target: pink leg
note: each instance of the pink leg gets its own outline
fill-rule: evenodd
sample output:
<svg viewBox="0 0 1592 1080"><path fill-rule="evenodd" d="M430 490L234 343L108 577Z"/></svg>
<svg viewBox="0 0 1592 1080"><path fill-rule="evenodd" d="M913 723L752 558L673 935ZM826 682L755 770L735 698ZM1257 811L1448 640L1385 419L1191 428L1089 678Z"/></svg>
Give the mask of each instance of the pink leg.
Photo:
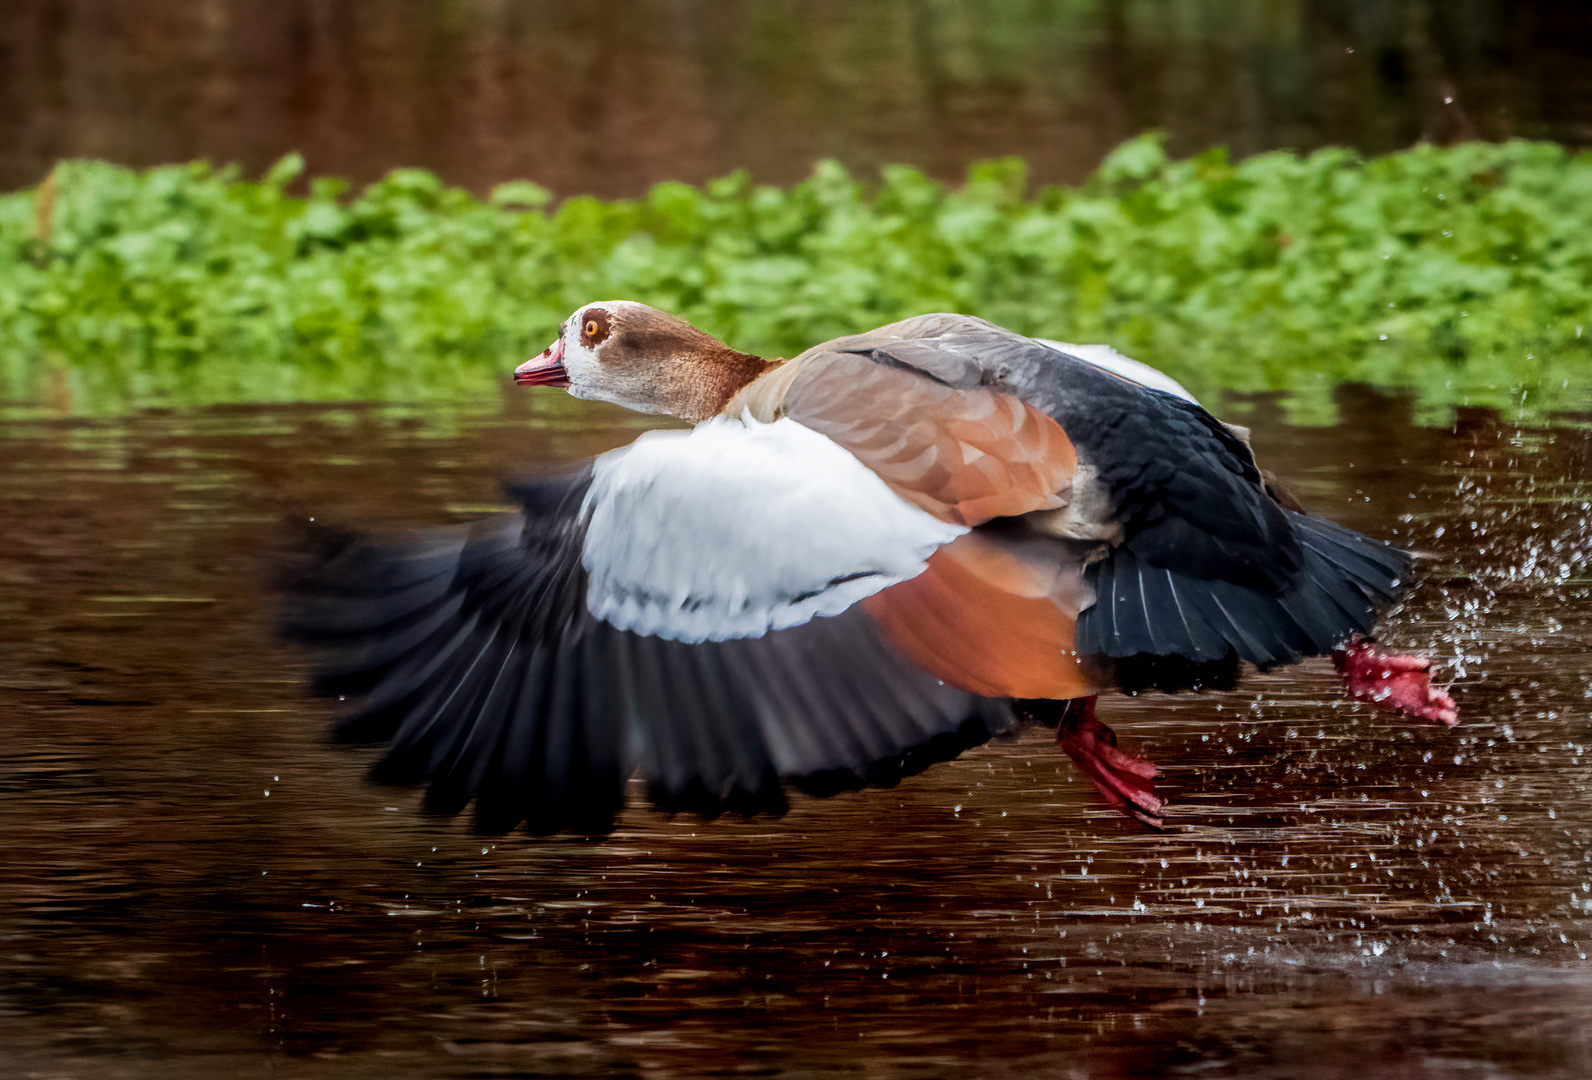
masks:
<svg viewBox="0 0 1592 1080"><path fill-rule="evenodd" d="M1058 729L1058 744L1089 777L1107 801L1131 818L1152 829L1164 828L1161 814L1164 803L1154 792L1154 780L1158 771L1153 764L1119 750L1116 745L1116 736L1110 727L1097 720L1095 714L1095 696L1065 701Z"/></svg>
<svg viewBox="0 0 1592 1080"><path fill-rule="evenodd" d="M1333 654L1333 661L1348 692L1353 697L1375 703L1387 709L1447 725L1458 724L1456 703L1447 692L1430 684L1430 660L1420 657L1378 651L1368 640L1351 641Z"/></svg>

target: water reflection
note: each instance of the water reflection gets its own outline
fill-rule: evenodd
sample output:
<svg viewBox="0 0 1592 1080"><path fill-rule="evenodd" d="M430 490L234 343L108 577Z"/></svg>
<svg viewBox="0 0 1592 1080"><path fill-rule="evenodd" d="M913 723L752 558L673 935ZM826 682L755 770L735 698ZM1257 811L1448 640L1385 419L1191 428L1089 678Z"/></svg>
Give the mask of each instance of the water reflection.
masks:
<svg viewBox="0 0 1592 1080"><path fill-rule="evenodd" d="M1240 154L1344 144L1377 154L1425 140L1526 137L1592 143L1592 21L1580 5L1544 0L1266 0L1068 0L1016 3L1000 0L740 0L516 0L390 0L377 4L324 0L9 0L0 16L0 188L36 184L59 157L95 156L138 166L197 158L240 163L255 176L288 151L303 151L313 172L370 181L399 165L425 166L480 192L502 180L532 178L560 194L634 195L660 179L701 182L743 167L768 184L801 180L818 157L835 157L870 176L879 164L911 163L942 179L960 180L969 161L1020 153L1042 182L1079 182L1121 141L1148 129L1167 130L1176 157L1224 144Z"/></svg>
<svg viewBox="0 0 1592 1080"><path fill-rule="evenodd" d="M1310 663L1221 696L1111 700L1105 710L1124 737L1167 769L1178 832L1144 835L1106 809L1040 731L982 749L893 789L800 804L782 821L666 821L636 804L610 842L487 840L417 814L418 794L365 785L367 753L324 746L321 707L300 697L297 659L269 640L263 567L283 512L332 516L377 527L458 520L497 503L496 475L519 463L579 457L633 438L633 415L519 394L504 411L462 415L346 407L243 408L98 421L15 417L0 427L0 827L9 857L0 887L0 1061L18 1075L564 1076L841 1075L1205 1075L1257 1077L1586 1075L1592 1072L1592 986L1586 978L1592 911L1592 654L1592 430L1583 417L1528 431L1478 412L1441 429L1413 427L1398 400L1348 393L1338 427L1292 428L1268 399L1234 403L1226 415L1253 426L1259 454L1316 509L1432 553L1421 585L1392 621L1387 640L1460 668L1461 728L1408 727L1343 698L1326 663Z"/></svg>

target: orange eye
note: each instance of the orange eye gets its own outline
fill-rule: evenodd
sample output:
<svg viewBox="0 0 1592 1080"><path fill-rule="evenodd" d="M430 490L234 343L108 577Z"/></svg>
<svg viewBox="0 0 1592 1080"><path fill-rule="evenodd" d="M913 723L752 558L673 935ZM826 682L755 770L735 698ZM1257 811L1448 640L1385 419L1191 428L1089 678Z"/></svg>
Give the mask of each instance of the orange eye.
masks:
<svg viewBox="0 0 1592 1080"><path fill-rule="evenodd" d="M587 320L584 326L584 332L587 337L595 337L599 331L599 324L594 320Z"/></svg>

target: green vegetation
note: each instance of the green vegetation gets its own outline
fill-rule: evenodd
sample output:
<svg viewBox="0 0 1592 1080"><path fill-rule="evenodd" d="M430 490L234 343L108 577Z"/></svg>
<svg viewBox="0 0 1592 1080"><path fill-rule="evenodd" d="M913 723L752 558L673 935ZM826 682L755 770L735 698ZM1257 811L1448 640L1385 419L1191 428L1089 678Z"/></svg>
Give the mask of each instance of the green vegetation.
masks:
<svg viewBox="0 0 1592 1080"><path fill-rule="evenodd" d="M339 180L315 180L306 199L286 193L303 164L289 157L258 183L201 163L137 172L93 162L64 162L39 189L0 197L0 398L68 402L77 411L109 411L136 405L339 398L421 401L489 393L495 376L547 345L561 319L585 300L634 297L678 313L743 350L789 356L815 341L937 308L973 313L1026 333L1113 344L1209 395L1223 388L1292 390L1308 402L1326 385L1349 380L1412 389L1426 408L1468 401L1531 408L1583 402L1592 382L1592 159L1543 142L1424 147L1368 161L1346 151L1261 155L1233 165L1220 149L1177 163L1149 136L1124 144L1082 188L1048 188L1028 197L1020 160L980 164L957 191L900 167L865 185L831 162L790 190L756 186L740 174L697 188L663 182L637 201L563 200L527 182L502 185L484 202L423 172L402 169L353 198Z"/></svg>

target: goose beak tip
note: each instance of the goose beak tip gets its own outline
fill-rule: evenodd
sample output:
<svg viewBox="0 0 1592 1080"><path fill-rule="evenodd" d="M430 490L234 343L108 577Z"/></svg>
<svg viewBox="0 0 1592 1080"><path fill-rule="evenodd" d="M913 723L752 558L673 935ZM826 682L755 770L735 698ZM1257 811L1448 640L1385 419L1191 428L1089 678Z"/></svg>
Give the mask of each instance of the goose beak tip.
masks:
<svg viewBox="0 0 1592 1080"><path fill-rule="evenodd" d="M514 369L513 375L515 384L525 386L546 386L568 388L570 384L568 372L563 362L563 342L560 338L541 354L526 361Z"/></svg>

